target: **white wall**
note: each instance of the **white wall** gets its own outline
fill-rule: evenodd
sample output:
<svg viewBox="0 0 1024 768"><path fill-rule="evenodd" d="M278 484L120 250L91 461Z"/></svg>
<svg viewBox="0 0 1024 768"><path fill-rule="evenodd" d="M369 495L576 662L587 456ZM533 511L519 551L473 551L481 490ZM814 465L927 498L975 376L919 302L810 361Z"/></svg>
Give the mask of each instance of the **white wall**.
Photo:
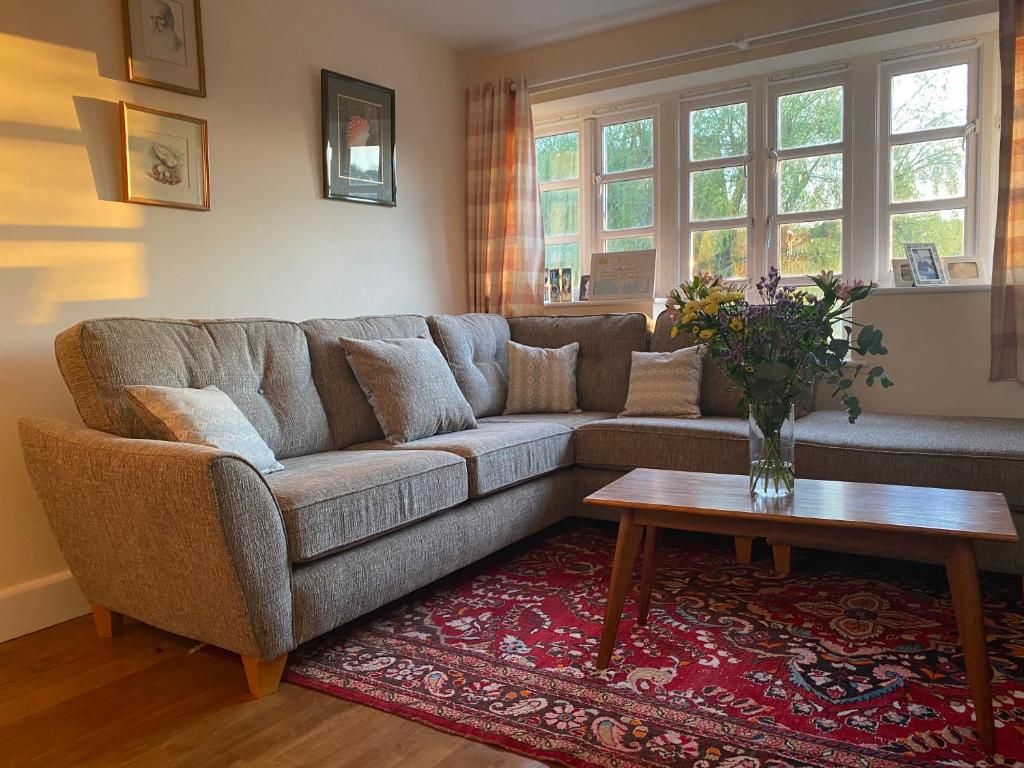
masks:
<svg viewBox="0 0 1024 768"><path fill-rule="evenodd" d="M196 317L263 316L292 319L388 312L457 312L465 310L463 153L464 97L456 53L335 0L263 3L217 0L202 3L208 94L205 100L125 82L120 1L1 0L0 17L0 489L0 639L56 621L82 608L24 471L14 423L21 415L47 415L79 420L53 361L52 343L55 333L83 318L116 315ZM397 89L398 208L392 209L321 199L319 69L323 67ZM119 203L120 165L117 102L121 99L209 120L212 211L204 213Z"/></svg>

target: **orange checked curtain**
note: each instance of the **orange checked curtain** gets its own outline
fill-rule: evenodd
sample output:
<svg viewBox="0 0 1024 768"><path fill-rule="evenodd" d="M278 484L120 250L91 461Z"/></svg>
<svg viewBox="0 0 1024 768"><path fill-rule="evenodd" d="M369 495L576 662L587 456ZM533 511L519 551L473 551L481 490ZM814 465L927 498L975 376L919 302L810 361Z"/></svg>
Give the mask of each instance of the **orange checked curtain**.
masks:
<svg viewBox="0 0 1024 768"><path fill-rule="evenodd" d="M1002 80L1001 136L999 166L999 189L992 276L992 353L991 380L1024 380L1024 0L1000 0L1000 55Z"/></svg>
<svg viewBox="0 0 1024 768"><path fill-rule="evenodd" d="M467 108L467 239L470 311L494 313L510 316L537 313L543 307L543 275L544 253L539 191L536 173L530 101L525 79L502 79L469 88Z"/></svg>

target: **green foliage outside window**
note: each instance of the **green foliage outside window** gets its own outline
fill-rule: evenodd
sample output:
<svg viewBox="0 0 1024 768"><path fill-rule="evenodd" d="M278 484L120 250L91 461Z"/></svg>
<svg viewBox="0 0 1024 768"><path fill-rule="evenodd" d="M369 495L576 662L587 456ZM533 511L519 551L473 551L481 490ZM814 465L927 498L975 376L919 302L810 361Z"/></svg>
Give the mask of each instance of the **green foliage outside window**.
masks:
<svg viewBox="0 0 1024 768"><path fill-rule="evenodd" d="M538 179L541 183L574 179L579 177L579 135L576 131L538 138L535 141Z"/></svg>

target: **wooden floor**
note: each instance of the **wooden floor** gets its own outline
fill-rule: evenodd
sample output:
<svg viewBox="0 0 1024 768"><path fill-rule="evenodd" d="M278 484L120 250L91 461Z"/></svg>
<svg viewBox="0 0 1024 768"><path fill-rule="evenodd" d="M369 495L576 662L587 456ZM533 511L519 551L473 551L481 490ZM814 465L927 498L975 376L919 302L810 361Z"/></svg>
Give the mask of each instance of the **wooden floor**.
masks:
<svg viewBox="0 0 1024 768"><path fill-rule="evenodd" d="M259 700L249 699L239 660L196 649L192 642L128 620L122 635L110 641L96 637L90 617L83 617L0 645L0 766L216 766L319 766L391 768L536 768L544 764L428 728L415 722L285 683L277 693Z"/></svg>

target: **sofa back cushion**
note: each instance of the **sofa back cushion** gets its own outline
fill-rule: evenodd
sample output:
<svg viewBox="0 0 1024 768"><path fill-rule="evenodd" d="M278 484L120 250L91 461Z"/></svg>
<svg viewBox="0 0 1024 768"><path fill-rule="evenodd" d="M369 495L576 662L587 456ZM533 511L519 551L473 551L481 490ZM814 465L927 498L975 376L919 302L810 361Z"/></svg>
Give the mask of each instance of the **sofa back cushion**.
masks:
<svg viewBox="0 0 1024 768"><path fill-rule="evenodd" d="M230 397L279 459L327 450L331 444L326 414L311 375L309 351L303 331L296 323L273 320L218 320L204 321L116 318L83 321L59 334L55 344L57 362L83 420L88 427L130 438L157 438L136 413L125 387L138 385L197 388L216 386Z"/></svg>
<svg viewBox="0 0 1024 768"><path fill-rule="evenodd" d="M618 412L623 409L627 396L632 351L647 351L649 339L646 316L641 313L579 316L542 316L513 318L508 321L512 341L531 347L560 348L575 342L579 343L577 371L578 407L584 411L603 411Z"/></svg>
<svg viewBox="0 0 1024 768"><path fill-rule="evenodd" d="M346 359L345 351L341 343L342 338L373 340L409 338L430 335L424 317L413 315L391 315L387 316L371 316L347 319L313 319L300 323L307 337L312 367L312 376L326 411L334 448L341 449L357 443L381 439L384 435L371 406Z"/></svg>
<svg viewBox="0 0 1024 768"><path fill-rule="evenodd" d="M476 418L503 414L507 397L508 373L506 354L506 342L510 340L509 323L500 315L475 313L458 316L448 315L436 315L426 318L432 338L446 359L463 394L471 406Z"/></svg>

